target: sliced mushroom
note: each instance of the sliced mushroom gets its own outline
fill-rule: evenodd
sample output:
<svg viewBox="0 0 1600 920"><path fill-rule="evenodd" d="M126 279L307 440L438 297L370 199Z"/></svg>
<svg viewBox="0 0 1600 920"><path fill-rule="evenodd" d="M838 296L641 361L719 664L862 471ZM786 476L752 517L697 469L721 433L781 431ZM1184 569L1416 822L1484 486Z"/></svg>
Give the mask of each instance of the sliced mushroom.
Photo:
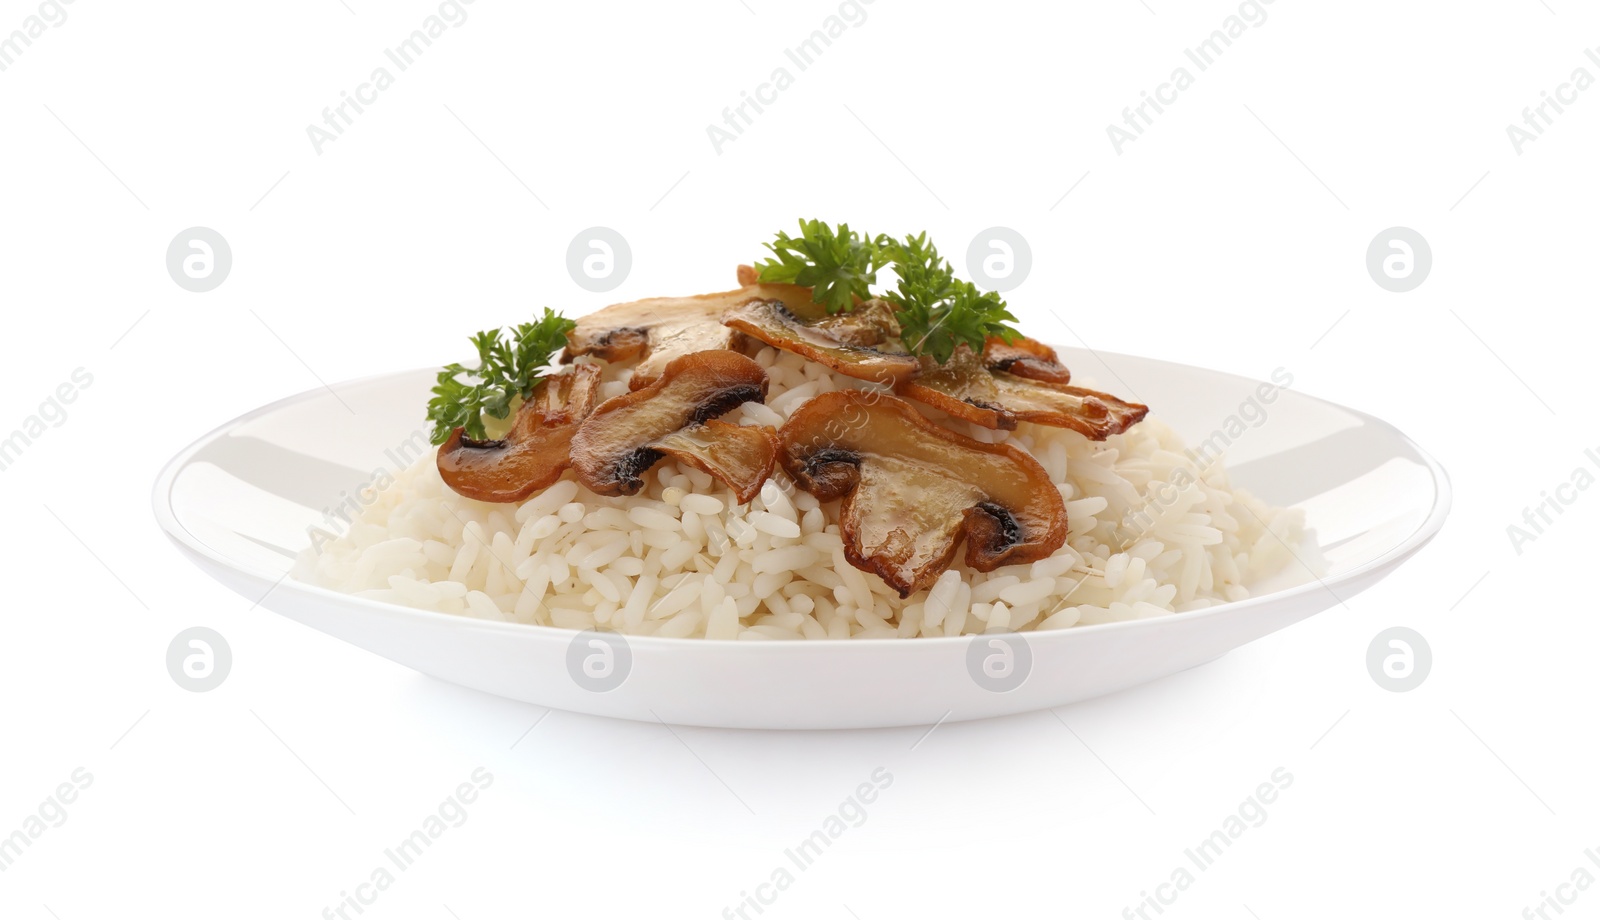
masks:
<svg viewBox="0 0 1600 920"><path fill-rule="evenodd" d="M900 330L890 304L876 299L862 302L849 312L829 316L822 306L808 301L801 305L770 299L754 299L727 312L723 321L730 327L777 348L797 354L851 377L892 385L913 376L918 368L917 359L904 351L898 340Z"/></svg>
<svg viewBox="0 0 1600 920"><path fill-rule="evenodd" d="M555 483L571 464L570 445L579 426L596 405L601 376L600 366L584 363L568 373L543 378L517 412L513 426L504 438L479 442L466 437L462 429L457 429L439 450L436 461L441 477L450 488L465 497L488 502L516 502Z"/></svg>
<svg viewBox="0 0 1600 920"><path fill-rule="evenodd" d="M635 495L643 486L643 473L666 455L688 463L731 486L742 503L754 498L770 474L775 460L776 434L768 427L742 427L714 420L745 402L764 400L768 384L765 372L755 361L732 351L713 349L672 359L653 384L604 402L585 420L572 440L571 453L578 480L597 495Z"/></svg>
<svg viewBox="0 0 1600 920"><path fill-rule="evenodd" d="M654 298L612 305L579 319L568 337L564 359L589 354L610 361L640 360L633 373L630 388L639 389L654 382L672 359L697 352L735 347L737 332L721 323L724 312L750 300L773 300L785 303L810 304L812 289L784 284L750 284L736 290L688 297Z"/></svg>
<svg viewBox="0 0 1600 920"><path fill-rule="evenodd" d="M771 474L776 458L776 431L768 426L740 426L713 419L677 431L656 440L654 448L678 460L687 462L733 488L739 501L744 504L755 498Z"/></svg>
<svg viewBox="0 0 1600 920"><path fill-rule="evenodd" d="M1009 430L1023 421L1075 430L1095 441L1123 432L1144 418L1149 408L1101 392L1068 385L1028 379L988 369L984 360L962 345L944 366L924 356L921 374L895 388L899 394L987 428Z"/></svg>
<svg viewBox="0 0 1600 920"><path fill-rule="evenodd" d="M780 463L800 487L822 500L842 499L840 518L845 555L854 567L877 574L904 597L930 585L947 567L964 535L967 565L988 572L1003 564L1034 562L1061 548L1067 536L1067 515L1060 493L1038 461L1012 445L982 443L933 424L903 400L881 393L840 389L814 398L797 409L778 433Z"/></svg>
<svg viewBox="0 0 1600 920"><path fill-rule="evenodd" d="M1020 336L1009 344L1001 337L991 337L986 340L983 354L985 363L990 370L1009 373L1019 377L1059 384L1069 384L1071 378L1070 371L1061 364L1054 349L1033 339Z"/></svg>

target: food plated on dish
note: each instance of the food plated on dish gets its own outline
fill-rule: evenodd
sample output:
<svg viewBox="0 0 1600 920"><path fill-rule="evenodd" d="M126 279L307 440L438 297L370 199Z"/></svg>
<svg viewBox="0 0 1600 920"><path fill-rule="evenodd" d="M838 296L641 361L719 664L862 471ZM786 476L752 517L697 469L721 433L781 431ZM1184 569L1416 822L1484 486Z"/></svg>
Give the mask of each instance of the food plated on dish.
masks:
<svg viewBox="0 0 1600 920"><path fill-rule="evenodd" d="M817 532L808 491L785 489L803 536L797 542L759 494L747 506L693 465L666 475L686 477L675 516L738 548L713 557L711 538L681 561L665 556L679 540L660 519L615 497L583 499L573 472L519 503L468 501L443 484L422 412L439 372L413 369L319 387L252 410L195 439L163 468L153 488L153 513L183 555L243 598L238 609L267 609L432 677L506 698L600 716L728 728L833 729L923 725L1020 713L1084 700L1177 673L1343 602L1395 571L1442 528L1451 502L1446 472L1408 437L1380 419L1300 392L1287 372L1259 380L1147 357L1059 346L1056 354L1081 386L1089 372L1155 412L1120 435L1093 442L1063 428L963 429L974 441L1025 445L1062 493L1069 528L1065 546L1039 562L975 571L959 547L945 576L962 578L948 616L928 628L907 610L947 597L940 583L903 599L882 580L816 547L841 512L842 500L817 501L825 525ZM461 548L425 535L473 523L475 532L506 526L478 550L515 562L519 544L575 524L545 557L552 578L591 567L639 584L653 553L693 575L658 577L638 633L578 630L586 610L627 616L621 582L612 581L619 601L560 593L551 581L531 625L507 595L541 587L534 572L519 582L464 558L460 586L448 585ZM854 637L836 641L725 641L663 636L663 626L706 609L698 591L717 564L735 568L716 602L776 591L790 609ZM799 411L781 395L817 382L788 400L806 403L821 391L860 389L797 359L756 353L770 362L766 425L778 430ZM1193 552L1161 558L1181 542L1198 542L1213 562L1212 582L1195 574L1195 595L1209 604L1168 614L1123 599L1174 581ZM1031 628L1005 635L1028 611L1029 598L1070 547L1098 577L1069 568L1068 593L1047 602L1079 615L1072 628ZM1115 521L1163 547L1156 556L1099 554L1085 538L1104 543ZM739 638L770 640L793 634L764 601L739 620ZM1286 552L1246 507L1277 528L1304 514L1308 526L1295 557L1276 565L1262 552ZM1232 508L1219 541L1161 513L1206 514ZM1232 580L1217 577L1223 548L1251 563L1238 582L1250 597L1227 601ZM308 544L331 561L357 594L318 585ZM391 581L386 552L414 559L408 540L422 542L428 562ZM673 460L661 460L636 496L669 507L660 476ZM628 534L611 569L593 555L612 529ZM414 513L421 534L380 550L394 525ZM1292 517L1237 498L1227 483L1241 484ZM865 610L859 591L884 628L852 616L839 627L838 611ZM389 593L437 577L407 605ZM1206 490L1204 504L1186 504L1192 476ZM766 486L791 482L777 459ZM998 643L1015 667L993 669ZM727 422L761 410L747 402ZM510 527L544 520L533 533ZM1227 480L1217 478L1226 448Z"/></svg>
<svg viewBox="0 0 1600 920"><path fill-rule="evenodd" d="M1046 630L1159 617L1247 599L1251 586L1295 566L1319 574L1301 510L1273 507L1232 486L1220 455L1191 448L1127 387L1086 385L1051 347L1019 331L1003 299L960 279L925 236L873 237L805 220L798 236L779 234L764 262L739 267L733 291L619 303L571 320L547 308L535 321L475 336L478 364L439 371L427 410L436 449L370 492L344 532L318 534L294 566L297 579L367 599L486 620L647 636L739 640L919 638Z"/></svg>

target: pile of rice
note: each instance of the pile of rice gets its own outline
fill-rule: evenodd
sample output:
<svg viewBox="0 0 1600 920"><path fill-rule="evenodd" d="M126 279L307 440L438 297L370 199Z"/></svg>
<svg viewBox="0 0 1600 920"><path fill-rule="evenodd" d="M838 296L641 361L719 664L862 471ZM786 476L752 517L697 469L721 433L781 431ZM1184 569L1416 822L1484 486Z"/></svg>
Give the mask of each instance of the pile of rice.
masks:
<svg viewBox="0 0 1600 920"><path fill-rule="evenodd" d="M992 431L925 409L930 418L978 440L1016 443L1037 458L1065 498L1070 528L1067 544L1048 559L980 574L957 561L932 587L903 600L879 578L850 566L843 555L836 502L820 503L777 470L754 502L740 506L727 487L685 464L664 460L646 474L646 486L636 497L597 497L567 476L517 506L465 499L444 486L430 454L383 483L345 533L305 551L292 574L303 580L367 598L483 619L647 635L725 639L838 639L968 635L994 629L1041 630L1158 616L1247 598L1247 586L1287 565L1305 530L1301 513L1273 508L1230 486L1221 462L1198 466L1172 430L1153 417L1101 443L1068 430L1025 424L1012 432ZM727 422L778 426L809 397L840 388L873 388L792 354L764 346L754 357L770 374L768 403L746 405L724 417ZM608 366L602 397L624 394L631 370Z"/></svg>

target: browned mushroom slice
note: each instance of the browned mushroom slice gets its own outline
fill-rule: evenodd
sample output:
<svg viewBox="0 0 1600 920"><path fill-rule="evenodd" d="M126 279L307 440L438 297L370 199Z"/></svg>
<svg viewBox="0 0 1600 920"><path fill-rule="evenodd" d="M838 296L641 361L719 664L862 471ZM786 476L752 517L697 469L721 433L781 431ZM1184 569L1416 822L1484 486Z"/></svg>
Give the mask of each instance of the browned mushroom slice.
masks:
<svg viewBox="0 0 1600 920"><path fill-rule="evenodd" d="M1069 369L1062 365L1054 349L1033 339L1020 337L1009 343L999 337L990 337L985 344L983 355L985 363L990 370L1009 373L1019 377L1059 384L1069 384L1071 377Z"/></svg>
<svg viewBox="0 0 1600 920"><path fill-rule="evenodd" d="M542 379L518 411L511 430L502 440L476 441L466 438L462 429L457 429L439 450L436 461L441 477L452 490L468 498L489 502L516 502L555 483L571 463L569 447L576 431L595 406L602 374L598 365L578 365L572 372Z"/></svg>
<svg viewBox="0 0 1600 920"><path fill-rule="evenodd" d="M988 370L982 359L962 345L945 366L923 357L921 374L895 388L901 395L987 428L1010 430L1023 421L1075 430L1095 441L1123 432L1144 418L1149 408L1110 395L1079 387L1021 378L1012 374Z"/></svg>
<svg viewBox="0 0 1600 920"><path fill-rule="evenodd" d="M688 297L654 298L612 305L579 319L567 339L565 359L587 354L611 361L640 360L633 373L629 388L639 389L655 381L669 362L685 354L734 347L737 332L721 323L724 312L742 303L758 299L809 305L812 289L787 284L751 284L736 290Z"/></svg>
<svg viewBox="0 0 1600 920"><path fill-rule="evenodd" d="M733 488L739 501L744 504L754 499L770 476L775 463L777 442L775 430L767 426L740 426L714 419L684 428L655 441L654 448L675 459L689 463Z"/></svg>
<svg viewBox="0 0 1600 920"><path fill-rule="evenodd" d="M899 327L889 303L875 299L858 304L851 312L828 315L822 306L808 301L802 305L774 300L752 300L727 312L723 321L730 327L777 348L797 354L851 377L892 385L917 373L917 359L904 351L898 343Z"/></svg>
<svg viewBox="0 0 1600 920"><path fill-rule="evenodd" d="M854 567L877 574L904 597L930 585L947 567L964 535L967 565L988 572L1001 565L1036 561L1060 549L1067 535L1067 514L1058 489L1034 457L1011 445L982 443L933 424L905 401L885 394L843 390L823 394L800 406L779 432L779 461L798 485L821 500L841 498L840 519L845 555Z"/></svg>
<svg viewBox="0 0 1600 920"><path fill-rule="evenodd" d="M997 375L990 371L965 345L960 345L946 364L941 365L929 356L921 358L920 374L896 387L896 391L903 396L979 425L994 429L1014 429L1018 422L1014 412L1002 405Z"/></svg>
<svg viewBox="0 0 1600 920"><path fill-rule="evenodd" d="M775 460L775 437L771 429L741 427L713 420L745 402L764 400L768 383L765 372L754 360L729 350L710 350L680 357L668 363L654 383L602 403L584 422L572 440L571 453L578 480L597 495L635 495L643 486L643 473L666 455L689 463L732 487L742 503L754 498L770 474Z"/></svg>

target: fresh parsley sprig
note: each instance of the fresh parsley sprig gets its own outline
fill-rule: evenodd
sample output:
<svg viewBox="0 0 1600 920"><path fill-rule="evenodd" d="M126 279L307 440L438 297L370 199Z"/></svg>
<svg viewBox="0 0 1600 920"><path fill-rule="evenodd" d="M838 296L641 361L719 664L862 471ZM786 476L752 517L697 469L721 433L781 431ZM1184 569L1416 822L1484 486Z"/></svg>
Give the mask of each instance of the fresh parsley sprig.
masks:
<svg viewBox="0 0 1600 920"><path fill-rule="evenodd" d="M478 353L479 365L472 369L455 362L440 370L428 408L428 419L434 422L431 443L443 444L456 428L463 428L466 437L476 440L488 440L484 417L505 420L517 399L528 399L554 353L565 345L567 334L576 324L546 307L538 322L521 324L510 330L487 330L474 335L471 340Z"/></svg>
<svg viewBox="0 0 1600 920"><path fill-rule="evenodd" d="M872 285L876 283L876 272L886 264L887 255L878 244L887 237L875 239L858 234L843 223L834 228L819 220L800 220L801 235L795 238L780 230L774 242L765 245L775 256L756 265L761 282L789 283L813 288L813 301L824 305L831 315L852 309L856 298L868 299Z"/></svg>
<svg viewBox="0 0 1600 920"><path fill-rule="evenodd" d="M924 233L884 243L898 280L895 290L884 293L884 299L894 305L904 344L914 354L932 356L940 365L947 363L959 345L965 343L973 352L981 352L987 339L993 335L1011 343L1021 334L1008 323L1017 321L997 292L979 290L972 282L955 278L953 270Z"/></svg>
<svg viewBox="0 0 1600 920"><path fill-rule="evenodd" d="M813 299L832 313L852 311L857 300L871 300L878 270L890 266L897 277L896 287L881 296L892 304L902 328L902 341L913 354L926 355L945 365L963 342L980 353L988 337L999 337L1009 342L1020 336L1006 302L996 293L981 291L969 281L956 278L950 263L941 257L924 232L898 241L885 235L870 237L852 232L846 223L833 227L818 220L801 220L799 238L780 231L775 241L766 245L776 256L757 265L759 281L789 283L813 287Z"/></svg>

